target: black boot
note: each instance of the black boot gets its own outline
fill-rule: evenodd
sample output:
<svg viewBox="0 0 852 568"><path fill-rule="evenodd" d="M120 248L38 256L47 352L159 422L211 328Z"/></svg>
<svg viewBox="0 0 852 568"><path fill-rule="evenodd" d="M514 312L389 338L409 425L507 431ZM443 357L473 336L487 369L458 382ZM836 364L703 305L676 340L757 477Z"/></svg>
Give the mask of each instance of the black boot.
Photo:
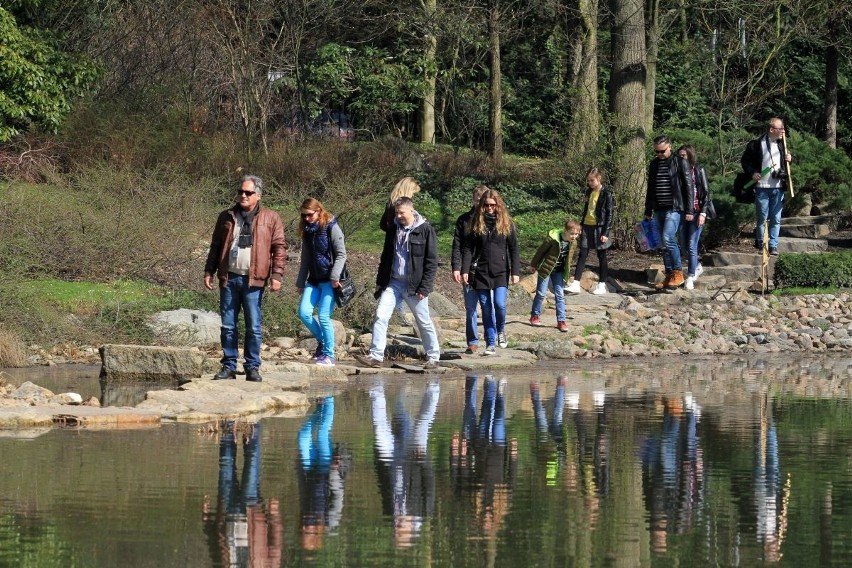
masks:
<svg viewBox="0 0 852 568"><path fill-rule="evenodd" d="M262 378L259 372L259 369L255 368L246 369L246 380L252 382L261 382Z"/></svg>
<svg viewBox="0 0 852 568"><path fill-rule="evenodd" d="M213 380L234 380L236 377L236 370L223 366L219 372L214 376Z"/></svg>

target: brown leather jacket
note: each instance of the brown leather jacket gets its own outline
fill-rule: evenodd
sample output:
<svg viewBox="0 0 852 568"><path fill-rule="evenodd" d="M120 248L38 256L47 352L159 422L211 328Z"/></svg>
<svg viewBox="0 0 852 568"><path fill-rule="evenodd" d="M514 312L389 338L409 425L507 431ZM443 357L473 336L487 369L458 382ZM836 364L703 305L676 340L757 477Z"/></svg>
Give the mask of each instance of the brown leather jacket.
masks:
<svg viewBox="0 0 852 568"><path fill-rule="evenodd" d="M249 285L255 287L264 287L269 279L282 281L286 259L287 249L281 218L277 212L259 205L260 208L253 221L253 240L250 264ZM228 255L232 245L234 229L236 222L235 209L238 205L219 214L213 233L209 251L205 265L205 274L218 274L220 288L225 288L228 280Z"/></svg>

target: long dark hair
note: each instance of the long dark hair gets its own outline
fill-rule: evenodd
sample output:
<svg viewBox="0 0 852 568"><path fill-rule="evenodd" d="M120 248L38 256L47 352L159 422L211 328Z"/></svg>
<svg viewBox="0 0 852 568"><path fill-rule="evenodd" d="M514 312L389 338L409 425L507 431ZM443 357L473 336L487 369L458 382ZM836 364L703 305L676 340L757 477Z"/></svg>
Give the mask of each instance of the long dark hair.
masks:
<svg viewBox="0 0 852 568"><path fill-rule="evenodd" d="M687 144L679 147L676 152L678 154L683 150L687 156L687 160L694 169L697 161L697 153L692 145Z"/></svg>

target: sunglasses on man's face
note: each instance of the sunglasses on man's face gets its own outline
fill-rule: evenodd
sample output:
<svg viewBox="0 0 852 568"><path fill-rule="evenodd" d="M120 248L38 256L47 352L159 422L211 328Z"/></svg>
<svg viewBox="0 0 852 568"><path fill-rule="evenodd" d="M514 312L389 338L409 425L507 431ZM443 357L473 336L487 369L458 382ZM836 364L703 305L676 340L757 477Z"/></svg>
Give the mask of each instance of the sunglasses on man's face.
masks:
<svg viewBox="0 0 852 568"><path fill-rule="evenodd" d="M670 149L667 147L663 149L655 149L655 153L658 155L663 155Z"/></svg>
<svg viewBox="0 0 852 568"><path fill-rule="evenodd" d="M256 194L256 192L254 191L239 190L238 189L237 194L241 196L245 196L249 197Z"/></svg>

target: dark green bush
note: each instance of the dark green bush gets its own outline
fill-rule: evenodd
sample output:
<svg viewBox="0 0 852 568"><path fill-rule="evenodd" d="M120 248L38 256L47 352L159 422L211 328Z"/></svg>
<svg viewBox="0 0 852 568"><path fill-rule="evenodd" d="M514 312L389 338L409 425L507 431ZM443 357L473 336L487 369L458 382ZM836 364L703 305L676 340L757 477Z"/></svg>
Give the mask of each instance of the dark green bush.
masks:
<svg viewBox="0 0 852 568"><path fill-rule="evenodd" d="M781 254L775 264L774 277L776 288L795 287L852 287L852 250L838 253L805 254Z"/></svg>

